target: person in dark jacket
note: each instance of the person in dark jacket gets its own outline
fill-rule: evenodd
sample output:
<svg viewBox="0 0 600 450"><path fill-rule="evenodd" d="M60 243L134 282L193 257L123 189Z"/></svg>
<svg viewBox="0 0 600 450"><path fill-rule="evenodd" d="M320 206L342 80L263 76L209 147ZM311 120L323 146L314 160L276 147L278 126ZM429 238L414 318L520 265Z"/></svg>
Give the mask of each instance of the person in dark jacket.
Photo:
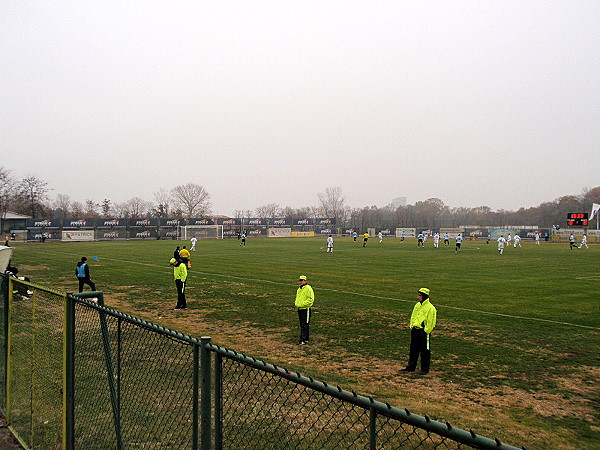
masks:
<svg viewBox="0 0 600 450"><path fill-rule="evenodd" d="M75 272L79 283L79 292L80 294L83 290L84 283L90 287L92 291L96 291L96 287L93 281L90 279L89 268L86 257L82 257L80 262L78 262Z"/></svg>

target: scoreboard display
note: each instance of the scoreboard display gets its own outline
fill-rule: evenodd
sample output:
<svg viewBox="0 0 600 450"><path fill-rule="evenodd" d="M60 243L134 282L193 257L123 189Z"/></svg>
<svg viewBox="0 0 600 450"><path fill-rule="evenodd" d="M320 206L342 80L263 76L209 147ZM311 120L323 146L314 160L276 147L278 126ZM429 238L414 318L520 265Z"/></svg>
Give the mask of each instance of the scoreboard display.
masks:
<svg viewBox="0 0 600 450"><path fill-rule="evenodd" d="M567 221L567 225L570 226L588 226L588 213L568 213Z"/></svg>

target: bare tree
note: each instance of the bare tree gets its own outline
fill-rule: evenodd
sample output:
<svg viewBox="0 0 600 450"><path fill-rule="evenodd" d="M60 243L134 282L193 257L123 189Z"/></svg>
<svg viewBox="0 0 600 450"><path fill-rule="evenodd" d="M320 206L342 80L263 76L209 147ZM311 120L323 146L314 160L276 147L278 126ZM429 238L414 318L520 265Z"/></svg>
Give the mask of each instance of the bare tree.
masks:
<svg viewBox="0 0 600 450"><path fill-rule="evenodd" d="M44 203L48 201L48 191L49 193L48 183L34 175L28 175L22 179L18 186L18 193L24 210L34 218L38 212L43 213L45 207Z"/></svg>
<svg viewBox="0 0 600 450"><path fill-rule="evenodd" d="M282 210L277 203L271 203L270 204L258 207L255 210L257 217L264 218L269 218L278 217L282 212Z"/></svg>
<svg viewBox="0 0 600 450"><path fill-rule="evenodd" d="M154 199L157 205L156 210L158 217L168 217L171 209L172 195L168 190L164 188L160 188L159 191L154 192Z"/></svg>
<svg viewBox="0 0 600 450"><path fill-rule="evenodd" d="M133 217L143 217L147 216L152 208L152 204L149 202L142 199L138 197L133 197L127 201L129 214Z"/></svg>
<svg viewBox="0 0 600 450"><path fill-rule="evenodd" d="M69 195L63 194L57 194L56 198L53 204L54 211L54 215L58 218L65 218L69 217L70 212L71 208L71 200Z"/></svg>
<svg viewBox="0 0 600 450"><path fill-rule="evenodd" d="M4 219L8 210L9 206L13 203L16 197L17 193L17 184L16 180L12 177L10 171L4 167L0 167L0 219Z"/></svg>
<svg viewBox="0 0 600 450"><path fill-rule="evenodd" d="M210 194L201 186L194 183L188 183L176 186L170 191L176 208L178 208L189 218L203 216L210 214Z"/></svg>
<svg viewBox="0 0 600 450"><path fill-rule="evenodd" d="M86 217L97 217L98 215L98 208L100 205L90 199L86 199L85 204L85 208L86 212L85 213Z"/></svg>
<svg viewBox="0 0 600 450"><path fill-rule="evenodd" d="M71 212L74 218L79 218L84 216L85 214L85 210L84 206L81 202L77 201L73 201L71 204Z"/></svg>
<svg viewBox="0 0 600 450"><path fill-rule="evenodd" d="M130 206L127 202L124 202L120 203L114 203L112 210L113 210L117 218L118 217L123 218L127 218L131 216L130 209L129 210Z"/></svg>
<svg viewBox="0 0 600 450"><path fill-rule="evenodd" d="M334 187L326 188L324 192L318 194L320 205L322 212L326 217L337 218L342 215L345 208L345 204L344 206L345 199L342 192L342 188L338 186L339 187Z"/></svg>

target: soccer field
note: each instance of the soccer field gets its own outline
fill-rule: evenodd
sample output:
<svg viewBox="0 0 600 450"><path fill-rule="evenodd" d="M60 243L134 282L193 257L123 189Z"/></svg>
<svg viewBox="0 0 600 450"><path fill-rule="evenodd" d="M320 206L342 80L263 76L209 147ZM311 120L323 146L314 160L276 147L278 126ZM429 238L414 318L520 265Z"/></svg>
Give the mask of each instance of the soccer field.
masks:
<svg viewBox="0 0 600 450"><path fill-rule="evenodd" d="M193 254L187 289L188 309L175 312L176 292L169 260L176 245L190 245L180 241L143 241L76 243L16 244L12 263L34 282L66 291L76 291L75 264L83 256L88 256L92 281L104 292L107 306L196 337L210 335L214 342L383 401L488 436L498 436L504 443L531 448L597 448L600 441L600 245L570 251L568 244L524 242L522 248L509 247L499 256L495 243L464 241L462 250L456 254L453 245L435 249L430 239L424 248L417 248L416 241L385 238L382 244L372 238L366 247L350 238L337 237L333 254L326 253L325 239L248 239L246 248L236 240L201 240ZM431 337L432 372L426 377L398 372L406 363L409 339L408 321L419 287L431 288L431 301L438 310L438 324ZM298 276L306 275L316 295L310 345L295 346L298 336L297 315L293 306Z"/></svg>

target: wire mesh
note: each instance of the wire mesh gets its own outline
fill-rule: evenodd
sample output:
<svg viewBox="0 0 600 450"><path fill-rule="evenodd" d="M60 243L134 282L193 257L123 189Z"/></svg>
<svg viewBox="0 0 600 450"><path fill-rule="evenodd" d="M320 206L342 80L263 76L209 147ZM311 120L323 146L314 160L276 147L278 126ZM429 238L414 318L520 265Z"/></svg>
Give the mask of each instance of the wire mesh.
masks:
<svg viewBox="0 0 600 450"><path fill-rule="evenodd" d="M75 362L76 446L82 448L104 448L117 446L116 436L120 433L127 447L160 448L190 448L192 440L193 382L193 346L186 342L99 311L85 304L76 304L76 349ZM101 314L105 315L108 334L103 336L101 327ZM109 373L113 378L115 391L111 397Z"/></svg>
<svg viewBox="0 0 600 450"><path fill-rule="evenodd" d="M193 412L200 394L193 390L198 360L193 357L198 341L89 302L68 298L75 303L75 372L74 387L75 447L88 449L125 448L192 448L195 426ZM224 448L299 449L330 449L400 448L453 449L471 446L445 436L457 436L401 417L389 404L387 409L376 408L345 391L347 396L316 388L317 382L301 382L284 375L281 371L267 370L267 364L220 348L214 383L221 397L213 398L212 408L219 406L220 424L212 424L222 435L209 440ZM11 330L11 350L1 364L11 383L2 385L10 395L10 406L4 388L2 402L10 414L10 425L29 448L61 448L63 372L63 340L65 323L64 294L14 280L14 298L10 320L2 320L1 339L5 345L5 332ZM472 441L459 439L479 448L509 448L484 438ZM0 312L6 312L7 285L3 284ZM217 347L208 345L203 351L215 352Z"/></svg>
<svg viewBox="0 0 600 450"><path fill-rule="evenodd" d="M221 414L222 418L221 439L224 448L305 449L331 449L335 448L358 449L374 448L381 449L397 448L420 449L459 449L469 446L378 412L370 408L340 399L261 368L264 364L243 363L223 356L221 370ZM370 425L372 413L374 417L374 430Z"/></svg>
<svg viewBox="0 0 600 450"><path fill-rule="evenodd" d="M32 447L43 449L60 447L62 439L62 414L63 406L62 393L63 317L64 298L54 293L26 285L17 280L12 280L14 290L12 312L12 343L11 350L12 364L9 376L11 397L11 425L24 440Z"/></svg>

